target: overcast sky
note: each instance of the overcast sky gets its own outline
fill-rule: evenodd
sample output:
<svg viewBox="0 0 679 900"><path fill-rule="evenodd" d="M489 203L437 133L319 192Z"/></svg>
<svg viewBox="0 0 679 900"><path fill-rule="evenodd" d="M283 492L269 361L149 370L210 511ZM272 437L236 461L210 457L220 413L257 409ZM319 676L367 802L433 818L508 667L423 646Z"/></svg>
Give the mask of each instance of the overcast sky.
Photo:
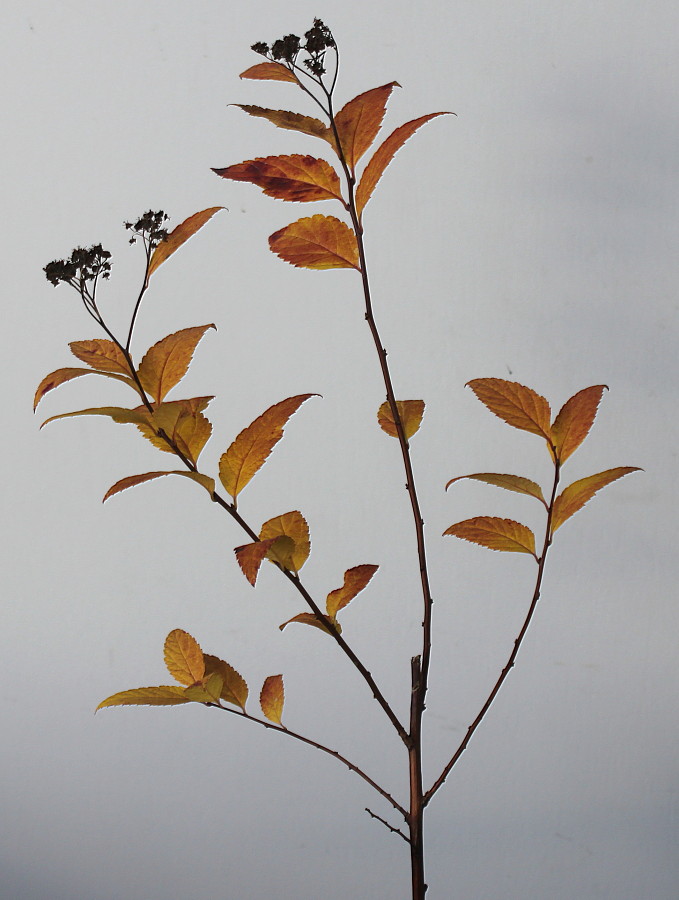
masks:
<svg viewBox="0 0 679 900"><path fill-rule="evenodd" d="M407 794L405 752L363 683L329 639L314 628L277 626L302 606L270 565L253 591L232 558L244 535L189 480L167 478L100 502L119 477L173 465L128 427L88 417L37 427L50 414L128 400L115 382L83 378L50 394L32 417L32 392L45 373L75 363L66 343L99 336L72 292L48 285L41 267L77 246L102 241L114 254L114 274L101 296L115 328L125 327L143 265L121 224L150 208L167 210L174 224L209 205L228 207L157 273L141 312L134 353L180 328L214 322L177 397L212 394L213 436L200 462L210 474L236 434L272 403L297 393L320 393L297 413L267 466L244 492L238 507L252 525L296 508L309 520L313 550L303 580L321 600L354 564L380 564L379 576L343 615L345 634L403 717L409 700L409 658L418 651L420 606L414 537L397 446L374 423L384 392L354 271L311 272L290 267L269 253L266 236L300 216L337 209L275 202L253 186L219 180L209 169L277 153L324 153L314 139L277 129L228 105L246 103L316 114L293 85L239 81L238 74L257 60L249 45L306 30L319 15L333 30L343 56L337 102L395 79L385 130L439 109L458 113L432 121L398 154L365 211L366 239L376 310L399 398L424 398L428 413L411 446L427 529L435 612L435 639L426 725L425 781L430 784L458 744L505 663L531 598L535 567L526 556L495 553L439 535L452 523L475 514L503 515L540 527L539 509L529 499L470 482L442 491L450 477L478 471L513 472L547 483L550 465L540 440L500 423L463 386L472 378L494 376L528 384L558 406L583 386L608 384L594 431L563 472L567 482L618 465L645 468L608 488L557 534L536 619L498 702L427 813L427 872L432 900L674 900L677 895L677 470L678 6L670 0L387 2L97 2L24 2L6 8L1 40L4 94L3 337L6 389L2 691L0 894L12 900L263 900L297 898L404 900L409 896L408 848L362 810L390 815L362 781L330 759L281 736L200 706L92 711L103 697L125 688L169 682L161 657L165 635L179 626L243 673L255 699L267 674L285 673L286 723L349 756L404 800Z"/></svg>

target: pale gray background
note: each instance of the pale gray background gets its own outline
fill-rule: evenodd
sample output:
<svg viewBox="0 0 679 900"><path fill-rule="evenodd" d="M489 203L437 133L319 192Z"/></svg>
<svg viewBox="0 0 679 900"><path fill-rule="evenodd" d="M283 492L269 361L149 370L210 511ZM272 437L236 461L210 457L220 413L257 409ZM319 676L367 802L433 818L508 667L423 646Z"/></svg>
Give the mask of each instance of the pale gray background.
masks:
<svg viewBox="0 0 679 900"><path fill-rule="evenodd" d="M426 732L426 781L439 772L503 666L529 601L535 569L527 557L492 553L439 535L450 523L475 514L509 515L539 527L538 506L472 482L442 493L449 477L479 470L512 471L545 481L550 469L540 440L508 428L485 411L463 384L476 376L506 377L531 385L558 406L584 385L609 384L593 434L564 472L567 481L620 464L646 469L612 486L558 533L535 623L496 707L430 811L427 825L430 895L458 900L671 900L677 896L676 539L677 404L677 6L674 0L387 2L50 2L10 3L2 27L4 147L3 290L5 373L2 710L2 897L11 900L268 900L274 898L408 897L407 847L361 810L390 814L361 781L331 760L284 738L202 707L92 711L100 699L123 688L166 682L161 649L167 631L181 626L244 673L255 697L266 674L285 672L288 723L345 752L405 797L405 754L362 683L325 635L308 628L277 629L301 604L270 566L253 592L237 569L231 551L244 537L196 486L175 478L142 486L101 506L103 492L120 477L170 464L130 429L96 418L37 425L51 413L127 400L117 384L92 377L61 387L31 416L32 391L47 371L74 363L65 343L97 334L71 292L46 283L41 266L77 245L102 240L115 254L114 276L102 296L118 328L127 318L141 263L120 225L151 207L169 210L175 222L208 205L229 207L156 275L139 323L135 353L177 328L214 321L182 390L185 395L213 393L214 436L202 459L209 472L238 431L272 403L297 392L320 392L296 416L271 461L242 496L242 513L254 524L290 509L302 509L312 528L313 552L303 576L317 597L339 585L345 568L367 561L383 564L375 583L344 615L345 633L405 717L409 658L417 650L420 609L411 522L396 443L378 431L373 414L384 396L354 273L297 271L268 253L266 236L299 216L337 208L276 203L251 186L219 181L209 169L279 152L326 152L325 146L245 116L231 102L314 111L293 86L239 81L237 74L256 61L249 44L308 29L315 14L332 26L344 56L337 101L397 78L384 133L415 116L442 109L459 113L431 123L400 152L364 216L376 307L400 396L427 400L426 423L412 443L430 547L436 635Z"/></svg>

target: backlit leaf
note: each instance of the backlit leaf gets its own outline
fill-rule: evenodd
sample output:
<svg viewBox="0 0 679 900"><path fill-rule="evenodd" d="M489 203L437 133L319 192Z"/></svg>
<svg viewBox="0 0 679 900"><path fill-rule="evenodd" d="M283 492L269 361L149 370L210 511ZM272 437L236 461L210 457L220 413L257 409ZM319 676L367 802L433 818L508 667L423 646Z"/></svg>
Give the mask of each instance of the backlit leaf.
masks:
<svg viewBox="0 0 679 900"><path fill-rule="evenodd" d="M181 223L169 234L167 238L157 245L151 257L148 272L149 278L159 267L168 258L182 245L199 230L223 207L219 206L203 210L189 217Z"/></svg>
<svg viewBox="0 0 679 900"><path fill-rule="evenodd" d="M202 680L206 672L201 648L191 635L180 629L175 629L167 635L164 646L164 660L170 674L179 682L184 685L191 685Z"/></svg>
<svg viewBox="0 0 679 900"><path fill-rule="evenodd" d="M279 537L274 537L269 539L255 542L240 546L235 549L236 558L244 574L252 586L255 586L257 577L261 564L274 542L280 539Z"/></svg>
<svg viewBox="0 0 679 900"><path fill-rule="evenodd" d="M483 473L476 473L464 476L459 476L450 480L445 487L446 491L452 483L465 479L474 479L512 491L533 496L540 500L544 504L546 504L541 487L535 482L529 479L523 477L507 474Z"/></svg>
<svg viewBox="0 0 679 900"><path fill-rule="evenodd" d="M191 701L184 694L184 689L175 685L169 686L145 687L125 691L114 694L100 703L96 709L113 706L140 705L158 706L183 704Z"/></svg>
<svg viewBox="0 0 679 900"><path fill-rule="evenodd" d="M443 535L452 535L494 550L527 553L535 557L535 539L532 531L527 527L515 521L501 518L480 516L460 522L450 526Z"/></svg>
<svg viewBox="0 0 679 900"><path fill-rule="evenodd" d="M339 611L348 605L351 600L367 586L379 567L371 564L364 564L349 569L345 573L343 586L329 593L327 597L326 608L329 617L334 618Z"/></svg>
<svg viewBox="0 0 679 900"><path fill-rule="evenodd" d="M289 419L306 400L313 396L319 396L312 394L295 395L273 405L241 432L221 458L219 465L219 473L221 482L228 494L235 499L268 458L273 448L283 436L283 429Z"/></svg>
<svg viewBox="0 0 679 900"><path fill-rule="evenodd" d="M335 122L345 160L353 174L357 162L371 145L378 132L385 114L387 101L394 87L399 86L396 81L362 93L347 103L335 116Z"/></svg>
<svg viewBox="0 0 679 900"><path fill-rule="evenodd" d="M285 66L279 63L273 62L265 62L254 65L241 73L239 77L243 79L287 81L297 83L297 79L293 73Z"/></svg>
<svg viewBox="0 0 679 900"><path fill-rule="evenodd" d="M517 383L495 378L474 379L468 383L478 398L496 415L512 426L543 437L549 442L551 441L550 407L546 399L530 389Z"/></svg>
<svg viewBox="0 0 679 900"><path fill-rule="evenodd" d="M129 476L118 481L105 493L102 503L114 495L129 488L166 475L177 475L189 478L202 486L211 494L215 491L215 481L211 477L192 471L177 470L175 471L160 471L150 472L138 475Z"/></svg>
<svg viewBox="0 0 679 900"><path fill-rule="evenodd" d="M282 715L284 704L284 689L283 676L281 674L269 676L265 679L260 695L260 706L265 717L271 721L279 725L281 724Z"/></svg>
<svg viewBox="0 0 679 900"><path fill-rule="evenodd" d="M79 359L96 370L116 373L125 375L129 377L131 373L128 363L120 347L111 340L103 339L82 340L69 343L69 347L74 355Z"/></svg>
<svg viewBox="0 0 679 900"><path fill-rule="evenodd" d="M218 673L214 673L207 675L199 682L184 689L184 696L193 701L208 703L218 703L221 697L221 693L223 689L223 679Z"/></svg>
<svg viewBox="0 0 679 900"><path fill-rule="evenodd" d="M582 443L592 427L603 392L607 388L602 384L582 389L566 402L556 417L552 426L552 433L558 459L563 463Z"/></svg>
<svg viewBox="0 0 679 900"><path fill-rule="evenodd" d="M397 128L378 148L367 165L361 177L356 193L356 209L359 217L388 165L396 153L418 128L438 116L452 113L438 112L417 118Z"/></svg>
<svg viewBox="0 0 679 900"><path fill-rule="evenodd" d="M270 249L284 260L295 266L313 269L352 268L360 270L358 248L355 234L348 225L334 217L318 215L307 218L302 218L272 234L269 239Z"/></svg>
<svg viewBox="0 0 679 900"><path fill-rule="evenodd" d="M248 696L248 686L244 679L235 669L222 659L208 654L204 654L205 675L218 674L222 680L222 686L220 694L220 699L239 707L244 711Z"/></svg>
<svg viewBox="0 0 679 900"><path fill-rule="evenodd" d="M318 628L327 633L331 633L330 629L325 624L322 620L320 620L312 613L304 612L293 617L280 625L279 628L282 631L288 624L295 623L306 624ZM342 633L342 629L338 621L331 619L335 628L338 633Z"/></svg>
<svg viewBox="0 0 679 900"><path fill-rule="evenodd" d="M290 155L259 158L213 171L221 177L232 180L250 182L263 189L266 195L283 200L305 202L329 199L337 199L344 203L339 178L335 170L327 161L308 155Z"/></svg>
<svg viewBox="0 0 679 900"><path fill-rule="evenodd" d="M60 419L78 416L93 415L100 415L109 417L115 422L121 424L136 424L139 426L146 426L149 416L148 411L140 409L128 409L116 407L102 407L100 408L90 408L78 411L56 415L49 418L43 422L42 427L50 422Z"/></svg>
<svg viewBox="0 0 679 900"><path fill-rule="evenodd" d="M134 387L133 382L128 378L122 375L110 372L98 371L91 369L69 367L56 370L45 377L40 383L35 393L33 409L34 411L41 400L48 392L64 383L84 375L96 374L116 379L132 385Z"/></svg>
<svg viewBox="0 0 679 900"><path fill-rule="evenodd" d="M553 533L568 519L588 502L595 493L612 482L634 471L640 471L639 467L619 467L604 471L577 481L566 487L560 495L555 500L550 528Z"/></svg>
<svg viewBox="0 0 679 900"><path fill-rule="evenodd" d="M408 400L404 401L395 401L401 420L406 441L410 439L419 429L424 414L425 404L423 400ZM380 427L390 436L399 437L389 401L385 401L379 408L377 416Z"/></svg>
<svg viewBox="0 0 679 900"><path fill-rule="evenodd" d="M283 568L290 571L296 571L295 560L294 556L296 548L294 540L290 537L286 535L280 535L269 548L266 554L266 558L279 565Z"/></svg>
<svg viewBox="0 0 679 900"><path fill-rule="evenodd" d="M138 376L144 390L158 403L162 402L169 391L178 384L187 372L197 344L209 328L217 328L214 324L183 329L164 338L149 349L144 356L138 370Z"/></svg>
<svg viewBox="0 0 679 900"><path fill-rule="evenodd" d="M288 111L268 109L250 105L233 104L250 115L264 118L280 128L292 130L321 138L332 144L331 130L319 119Z"/></svg>
<svg viewBox="0 0 679 900"><path fill-rule="evenodd" d="M263 524L259 536L262 541L275 537L284 536L291 538L294 542L294 551L291 555L291 569L296 572L300 570L308 558L310 551L310 544L308 524L299 511L292 511L271 519ZM276 548L271 546L269 553Z"/></svg>
<svg viewBox="0 0 679 900"><path fill-rule="evenodd" d="M139 431L156 447L164 452L175 452L158 433L160 429L178 446L182 453L195 464L201 451L211 432L211 424L201 413L213 398L209 396L185 400L164 402L148 415L146 423L139 425Z"/></svg>

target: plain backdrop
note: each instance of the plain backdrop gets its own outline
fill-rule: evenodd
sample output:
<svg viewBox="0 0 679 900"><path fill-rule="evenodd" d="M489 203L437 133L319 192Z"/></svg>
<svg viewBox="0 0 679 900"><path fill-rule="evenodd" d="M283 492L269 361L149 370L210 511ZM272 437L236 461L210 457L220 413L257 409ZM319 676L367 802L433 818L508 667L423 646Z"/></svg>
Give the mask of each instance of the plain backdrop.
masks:
<svg viewBox="0 0 679 900"><path fill-rule="evenodd" d="M539 505L471 481L443 493L448 478L478 471L513 472L547 483L550 464L541 441L492 417L463 385L476 376L514 379L544 394L555 408L588 384L608 384L594 431L563 472L565 482L618 465L645 469L607 488L557 534L536 619L497 703L431 807L425 827L431 900L671 900L677 896L677 393L678 7L669 0L387 2L101 2L28 0L7 5L2 30L4 187L2 293L4 362L2 684L0 895L13 900L288 900L406 899L410 892L406 845L363 811L366 806L399 825L365 783L332 760L281 736L201 706L93 711L101 699L124 688L167 683L161 648L169 630L182 627L240 671L250 684L253 707L265 676L285 673L287 724L346 754L406 801L406 754L366 687L328 638L314 628L277 626L303 607L272 566L264 567L256 591L245 582L232 555L244 534L187 479L162 479L100 503L107 488L123 476L174 465L129 427L87 417L37 427L50 414L128 401L123 387L102 378L83 378L50 394L32 416L33 391L46 372L75 363L66 343L98 336L73 292L47 284L42 266L98 240L114 253L113 275L100 297L114 328L125 328L143 265L121 224L150 208L167 210L174 224L208 206L228 206L156 274L143 306L133 352L180 328L213 322L176 397L212 394L214 433L200 462L208 474L237 433L272 403L297 393L320 393L297 413L267 465L242 494L239 509L252 525L297 508L311 524L312 551L303 580L321 602L351 565L380 564L376 579L342 616L346 635L403 718L409 701L409 658L419 650L420 605L414 537L397 444L378 429L374 415L384 395L355 272L295 270L269 253L266 236L299 217L340 207L276 202L251 185L220 181L210 169L276 153L327 153L325 145L249 117L229 104L246 103L316 114L307 98L291 85L238 80L256 60L249 45L306 30L318 15L332 28L343 55L336 102L396 79L383 134L426 112L455 111L430 123L399 152L365 211L366 240L376 310L399 398L424 398L428 412L411 446L427 531L435 614L435 640L426 726L425 780L430 784L460 741L508 657L532 594L534 566L528 556L495 553L440 535L454 521L480 514L508 516L542 529Z"/></svg>

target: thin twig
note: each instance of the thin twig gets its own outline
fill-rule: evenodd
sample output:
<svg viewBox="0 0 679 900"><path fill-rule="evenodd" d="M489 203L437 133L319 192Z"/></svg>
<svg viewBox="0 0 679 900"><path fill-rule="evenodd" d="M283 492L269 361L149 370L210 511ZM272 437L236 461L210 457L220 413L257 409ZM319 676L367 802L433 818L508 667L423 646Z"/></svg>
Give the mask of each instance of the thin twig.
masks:
<svg viewBox="0 0 679 900"><path fill-rule="evenodd" d="M367 807L365 807L365 811L373 818L380 822L391 832L399 835L409 844L411 843L409 838L398 828L393 826L388 822L380 816L376 814L371 810Z"/></svg>

